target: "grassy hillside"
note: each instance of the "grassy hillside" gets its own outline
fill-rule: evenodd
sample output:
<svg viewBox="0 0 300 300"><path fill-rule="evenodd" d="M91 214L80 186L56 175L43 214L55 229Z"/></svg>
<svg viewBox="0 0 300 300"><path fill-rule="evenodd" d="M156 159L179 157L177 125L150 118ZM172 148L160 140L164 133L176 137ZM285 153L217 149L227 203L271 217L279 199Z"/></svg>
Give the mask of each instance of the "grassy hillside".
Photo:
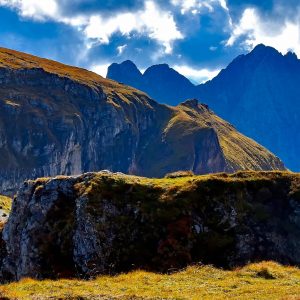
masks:
<svg viewBox="0 0 300 300"><path fill-rule="evenodd" d="M30 69L41 68L45 71L54 74L71 79L77 82L91 87L96 88L103 84L105 85L107 91L109 91L117 89L121 89L127 93L135 91L135 89L118 83L109 79L105 79L101 76L97 74L87 70L80 68L70 66L51 60L41 58L33 55L27 54L21 52L0 47L0 67L8 68L13 69Z"/></svg>
<svg viewBox="0 0 300 300"><path fill-rule="evenodd" d="M126 299L130 300L139 299L185 299L189 300L216 299L274 299L285 299L295 300L300 298L300 270L292 267L285 267L273 262L260 262L262 263L253 264L231 271L226 271L209 266L194 266L177 273L165 275L141 271L137 271L116 276L104 276L88 281L77 280L37 281L29 279L25 279L20 282L6 285L0 286L0 296L4 299L105 299Z"/></svg>
<svg viewBox="0 0 300 300"><path fill-rule="evenodd" d="M184 120L189 126L185 124L185 131L190 130L194 130L194 133L199 128L213 128L217 134L219 142L227 164L228 170L232 172L239 170L265 170L269 164L273 165L275 170L278 162L274 155L265 148L247 137L241 134L230 124L219 117L204 105L195 109L195 108L187 106L183 104L178 106L177 119L172 126L174 127ZM177 131L173 139L178 139L178 137L182 131L178 130Z"/></svg>

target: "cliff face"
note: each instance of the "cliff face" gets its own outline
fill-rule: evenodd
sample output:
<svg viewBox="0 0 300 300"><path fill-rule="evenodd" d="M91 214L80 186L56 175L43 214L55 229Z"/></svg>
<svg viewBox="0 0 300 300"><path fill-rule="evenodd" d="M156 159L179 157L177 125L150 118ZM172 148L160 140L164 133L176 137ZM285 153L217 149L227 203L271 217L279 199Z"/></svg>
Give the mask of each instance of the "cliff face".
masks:
<svg viewBox="0 0 300 300"><path fill-rule="evenodd" d="M258 144L240 134L229 124L217 117L206 107L193 100L176 107L161 105L152 100L145 94L127 86L108 80L88 71L6 49L0 49L0 192L13 193L20 183L27 179L60 174L78 174L89 171L97 171L103 169L147 176L162 176L166 173L178 170L192 170L198 174L222 171L231 171L243 169L263 170L282 169L283 165L280 160Z"/></svg>
<svg viewBox="0 0 300 300"><path fill-rule="evenodd" d="M16 280L23 277L50 278L73 276L90 277L102 273L111 273L127 271L135 268L162 271L184 267L188 264L202 262L224 267L232 267L259 260L275 260L282 263L300 265L300 178L298 174L279 172L242 172L231 175L222 174L165 179L152 179L101 172L72 177L45 178L25 183L14 200L11 214L3 234L5 246L2 256L1 272L4 280Z"/></svg>

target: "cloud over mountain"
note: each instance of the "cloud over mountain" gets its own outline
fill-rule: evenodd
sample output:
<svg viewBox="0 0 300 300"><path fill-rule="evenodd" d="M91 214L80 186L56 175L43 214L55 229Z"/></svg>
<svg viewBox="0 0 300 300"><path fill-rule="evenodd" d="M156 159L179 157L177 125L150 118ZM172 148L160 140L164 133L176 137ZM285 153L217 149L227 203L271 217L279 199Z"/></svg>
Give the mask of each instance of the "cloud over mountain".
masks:
<svg viewBox="0 0 300 300"><path fill-rule="evenodd" d="M262 43L275 47L284 53L289 49L300 54L299 29L299 1L267 0L262 1L254 0L167 0L126 0L118 1L72 0L0 0L0 16L3 21L0 31L2 46L22 50L96 70L104 70L103 66L117 60L119 62L129 59L134 60L142 70L152 64L167 63L173 67L180 67L191 80L204 81L210 78L212 73L226 66L234 57L251 49L257 44ZM56 52L52 51L54 45L59 48Z"/></svg>

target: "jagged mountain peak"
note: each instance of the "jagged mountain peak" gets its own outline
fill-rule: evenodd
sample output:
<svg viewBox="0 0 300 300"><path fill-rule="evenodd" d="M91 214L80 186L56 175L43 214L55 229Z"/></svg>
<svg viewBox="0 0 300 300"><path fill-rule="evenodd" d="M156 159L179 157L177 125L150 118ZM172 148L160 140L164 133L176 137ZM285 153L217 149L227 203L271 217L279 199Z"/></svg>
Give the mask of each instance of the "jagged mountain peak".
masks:
<svg viewBox="0 0 300 300"><path fill-rule="evenodd" d="M256 45L250 53L279 53L279 51L278 51L274 48L270 46L268 46L264 44L260 43L261 44Z"/></svg>
<svg viewBox="0 0 300 300"><path fill-rule="evenodd" d="M159 64L151 66L145 70L143 74L139 71L133 63L127 63L123 62L122 64L112 64L108 69L107 78L109 78L127 84L144 91L155 99L157 99L163 103L177 105L180 101L184 101L187 97L189 99L190 91L195 87L188 79L172 68L167 64Z"/></svg>
<svg viewBox="0 0 300 300"><path fill-rule="evenodd" d="M126 60L122 62L121 61L120 65L133 66L131 67L137 68L137 67L133 61L129 60Z"/></svg>
<svg viewBox="0 0 300 300"><path fill-rule="evenodd" d="M135 87L136 88L141 89L142 87L142 74L135 64L130 60L126 60L119 64L118 63L114 63L109 66L107 72L107 76L105 77L115 80L119 82L124 82L124 83ZM123 79L126 77L126 80Z"/></svg>
<svg viewBox="0 0 300 300"><path fill-rule="evenodd" d="M167 71L171 69L169 65L170 64L165 63L161 63L163 64L156 64L149 67L148 67L144 73L144 74L148 72L159 70L160 71Z"/></svg>
<svg viewBox="0 0 300 300"><path fill-rule="evenodd" d="M256 68L262 64L265 66L272 64L280 64L284 60L284 56L278 51L274 48L263 44L259 44L251 51L247 54L243 54L238 56L225 68L214 78L210 81L217 80L228 71L241 69L246 67L249 72L254 72ZM243 76L246 75L247 77L247 73L244 72Z"/></svg>
<svg viewBox="0 0 300 300"><path fill-rule="evenodd" d="M199 86L195 95L207 102L214 111L222 117L228 120L247 135L257 140L278 155L283 158L289 168L295 171L300 170L300 162L298 154L298 150L300 146L300 141L298 131L300 124L297 116L300 114L300 93L299 89L300 81L300 63L295 53L289 52L284 55L275 49L271 47L263 45L257 45L250 53L240 56L236 59L214 79L207 83Z"/></svg>
<svg viewBox="0 0 300 300"><path fill-rule="evenodd" d="M240 68L240 64L244 64L249 66L249 72L254 71L256 67L258 67L262 64L264 68L269 68L272 64L278 71L283 66L288 64L290 70L286 70L288 71L292 70L294 66L299 64L299 60L297 56L293 51L289 51L285 54L283 54L276 49L270 46L266 46L263 44L258 44L252 51L245 55L242 55L235 59L233 61L225 70L230 68L232 65L237 64Z"/></svg>
<svg viewBox="0 0 300 300"><path fill-rule="evenodd" d="M179 105L188 107L192 109L197 109L200 108L198 107L203 108L209 111L209 106L207 104L201 103L198 99L194 98L190 98L192 99L188 99L181 103Z"/></svg>
<svg viewBox="0 0 300 300"><path fill-rule="evenodd" d="M291 51L288 51L285 55L285 57L291 61L299 60L298 59L298 58L295 52Z"/></svg>
<svg viewBox="0 0 300 300"><path fill-rule="evenodd" d="M197 108L199 104L199 103L198 99L192 98L194 99L188 99L180 104L181 105L182 105L192 108Z"/></svg>
<svg viewBox="0 0 300 300"><path fill-rule="evenodd" d="M162 77L168 82L170 82L170 80L174 80L178 81L173 85L178 84L182 85L184 84L185 86L192 87L193 85L189 80L167 64L158 64L148 67L142 76L147 80L149 80L149 78L162 78Z"/></svg>
<svg viewBox="0 0 300 300"><path fill-rule="evenodd" d="M140 71L134 62L130 60L126 60L120 63L115 63L111 64L108 68L108 70L111 69L120 69L129 72L136 72L140 74L142 73Z"/></svg>

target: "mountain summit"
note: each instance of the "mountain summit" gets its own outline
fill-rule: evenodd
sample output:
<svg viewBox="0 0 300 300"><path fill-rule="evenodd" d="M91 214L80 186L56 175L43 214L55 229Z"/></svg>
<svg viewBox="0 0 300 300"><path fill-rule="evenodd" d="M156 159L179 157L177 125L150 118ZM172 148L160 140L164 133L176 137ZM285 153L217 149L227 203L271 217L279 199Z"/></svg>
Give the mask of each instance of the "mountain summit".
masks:
<svg viewBox="0 0 300 300"><path fill-rule="evenodd" d="M159 104L140 91L104 78L96 74L83 69L73 67L11 50L0 48L0 114L1 118L0 129L1 134L0 191L7 192L13 190L25 179L62 174L76 174L103 169L153 177L163 176L167 173L182 170L191 170L198 174L226 171L231 172L238 170L271 170L284 168L280 160L260 145L240 134L229 124L210 111L208 107L193 100L174 107Z"/></svg>
<svg viewBox="0 0 300 300"><path fill-rule="evenodd" d="M258 141L278 155L283 158L287 166L293 170L300 171L300 161L299 157L300 139L299 133L300 123L299 114L300 116L300 61L294 53L290 53L283 55L273 48L262 45L258 45L253 51L246 55L240 56L231 63L226 69L221 71L219 75L211 81L197 87L197 96L210 105L214 111L224 118L230 121L242 132Z"/></svg>
<svg viewBox="0 0 300 300"><path fill-rule="evenodd" d="M193 94L194 85L189 80L166 64L154 65L150 67L142 74L133 62L129 61L124 61L123 63L119 64L114 63L108 67L107 78L130 85L147 93L153 98L158 100L163 103L171 104L172 105L177 104L192 96Z"/></svg>
<svg viewBox="0 0 300 300"><path fill-rule="evenodd" d="M128 60L126 61L125 61L120 64L114 63L109 66L107 74L107 78L110 78L118 82L126 82L126 84L134 87L139 89L143 89L143 76L142 74L137 67L132 61ZM127 79L124 81L124 77L125 78Z"/></svg>
<svg viewBox="0 0 300 300"><path fill-rule="evenodd" d="M184 77L171 68L161 69L157 66L149 67L157 70L156 76L148 77L147 85L138 87L160 102L175 105L180 99L191 98L197 98L206 103L219 115L230 122L244 134L258 141L284 160L287 166L294 171L300 171L300 161L298 153L300 146L300 137L298 132L300 127L300 100L300 62L295 53L289 52L284 56L274 48L259 44L249 54L239 56L235 59L213 79L203 84L195 86ZM123 72L121 81L127 83L126 74ZM177 73L176 79L174 79L173 73ZM134 82L130 84L136 86Z"/></svg>

